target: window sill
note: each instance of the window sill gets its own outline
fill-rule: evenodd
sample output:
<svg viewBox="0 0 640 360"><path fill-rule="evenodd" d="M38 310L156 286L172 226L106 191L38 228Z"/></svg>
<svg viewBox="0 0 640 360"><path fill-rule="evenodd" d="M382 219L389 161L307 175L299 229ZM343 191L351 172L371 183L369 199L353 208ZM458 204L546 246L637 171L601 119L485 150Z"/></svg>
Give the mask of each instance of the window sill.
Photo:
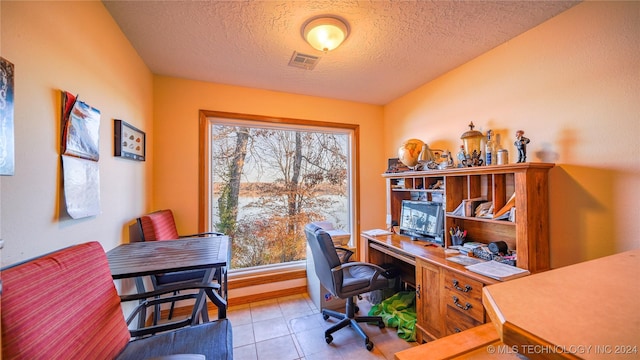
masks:
<svg viewBox="0 0 640 360"><path fill-rule="evenodd" d="M279 282L296 279L306 278L306 260L283 264L279 264L256 267L248 269L238 269L229 271L228 278L229 289L233 289Z"/></svg>

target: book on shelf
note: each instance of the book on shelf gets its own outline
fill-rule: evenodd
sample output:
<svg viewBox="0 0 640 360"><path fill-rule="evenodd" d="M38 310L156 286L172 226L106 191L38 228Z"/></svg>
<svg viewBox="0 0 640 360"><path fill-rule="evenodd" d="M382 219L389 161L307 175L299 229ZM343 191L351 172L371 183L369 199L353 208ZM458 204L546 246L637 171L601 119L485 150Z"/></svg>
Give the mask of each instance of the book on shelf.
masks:
<svg viewBox="0 0 640 360"><path fill-rule="evenodd" d="M470 265L466 266L466 269L491 278L502 281L508 280L525 276L531 273L527 270L523 269L510 265L504 264L493 260L480 263Z"/></svg>
<svg viewBox="0 0 640 360"><path fill-rule="evenodd" d="M464 216L464 202L461 202L453 211L449 213L449 215L454 216Z"/></svg>
<svg viewBox="0 0 640 360"><path fill-rule="evenodd" d="M475 217L484 218L492 218L493 216L493 202L489 201L481 203L476 207L475 212Z"/></svg>
<svg viewBox="0 0 640 360"><path fill-rule="evenodd" d="M510 212L511 209L515 207L515 191L503 207L494 214L493 217L495 219L502 218L502 216L509 212Z"/></svg>
<svg viewBox="0 0 640 360"><path fill-rule="evenodd" d="M487 201L485 197L477 197L479 198L475 198L464 200L463 199L464 207L464 216L469 217L475 217L476 215L476 210L479 206Z"/></svg>
<svg viewBox="0 0 640 360"><path fill-rule="evenodd" d="M515 207L512 207L512 208L500 215L496 216L494 215L493 219L496 220L507 220L512 222L516 221L514 219L515 211Z"/></svg>
<svg viewBox="0 0 640 360"><path fill-rule="evenodd" d="M465 199L457 206L455 210L448 214L454 216L459 216L474 217L476 209L480 204L487 202L486 197L476 197L478 198Z"/></svg>

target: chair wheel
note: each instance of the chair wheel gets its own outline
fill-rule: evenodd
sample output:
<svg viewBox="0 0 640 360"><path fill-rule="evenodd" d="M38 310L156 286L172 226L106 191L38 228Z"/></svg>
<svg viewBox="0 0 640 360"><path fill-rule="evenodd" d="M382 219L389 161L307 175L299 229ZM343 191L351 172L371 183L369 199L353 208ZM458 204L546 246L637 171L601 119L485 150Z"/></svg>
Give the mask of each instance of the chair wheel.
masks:
<svg viewBox="0 0 640 360"><path fill-rule="evenodd" d="M327 344L330 344L333 340L333 339L332 335L325 335L325 340Z"/></svg>
<svg viewBox="0 0 640 360"><path fill-rule="evenodd" d="M329 315L323 314L323 318L325 321L329 319Z"/></svg>
<svg viewBox="0 0 640 360"><path fill-rule="evenodd" d="M372 351L373 347L374 349L374 344L370 341L368 341L365 343L367 351Z"/></svg>
<svg viewBox="0 0 640 360"><path fill-rule="evenodd" d="M358 313L360 309L359 308L357 305L354 305L354 310L357 314Z"/></svg>
<svg viewBox="0 0 640 360"><path fill-rule="evenodd" d="M381 321L378 323L378 327L381 329L385 328L385 325L383 321Z"/></svg>

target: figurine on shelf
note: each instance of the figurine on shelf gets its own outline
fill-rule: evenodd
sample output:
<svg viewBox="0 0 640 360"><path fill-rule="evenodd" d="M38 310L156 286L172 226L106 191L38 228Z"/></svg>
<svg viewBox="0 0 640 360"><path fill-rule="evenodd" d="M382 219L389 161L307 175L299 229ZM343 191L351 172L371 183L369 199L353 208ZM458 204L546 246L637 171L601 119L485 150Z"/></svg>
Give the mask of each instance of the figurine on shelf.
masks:
<svg viewBox="0 0 640 360"><path fill-rule="evenodd" d="M480 158L482 153L474 149L470 157L467 153L466 158L463 162L463 165L466 167L481 166L484 160Z"/></svg>
<svg viewBox="0 0 640 360"><path fill-rule="evenodd" d="M522 135L524 135L524 131L519 129L516 133L516 140L514 143L515 146L518 151L518 158L517 163L521 163L526 162L526 145L530 143L530 139L527 138Z"/></svg>

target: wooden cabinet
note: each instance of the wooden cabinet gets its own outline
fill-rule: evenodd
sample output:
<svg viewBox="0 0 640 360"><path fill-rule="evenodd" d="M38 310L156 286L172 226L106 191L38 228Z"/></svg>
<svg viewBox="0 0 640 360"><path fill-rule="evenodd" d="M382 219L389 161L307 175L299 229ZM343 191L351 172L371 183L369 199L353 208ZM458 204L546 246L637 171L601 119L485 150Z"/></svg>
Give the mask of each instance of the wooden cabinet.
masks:
<svg viewBox="0 0 640 360"><path fill-rule="evenodd" d="M547 173L555 164L541 163L524 163L518 164L391 174L384 174L387 185L387 225L399 220L402 200L417 200L440 201L444 204L445 247L451 246L452 242L448 229L458 227L468 231L467 240L487 243L500 240L506 242L509 248L515 251L517 258L516 265L533 273L549 270L548 182ZM443 259L417 254L415 261L418 341L432 340L481 325L488 320L482 302L482 287L494 281L480 276L472 275L461 266L450 264L442 254ZM477 198L493 203L492 215L504 208L515 207L515 220L496 220L491 216L484 218L452 213L461 204ZM413 247L394 239L394 243L401 243L406 248Z"/></svg>
<svg viewBox="0 0 640 360"><path fill-rule="evenodd" d="M517 258L517 266L533 273L549 269L548 182L547 178L548 172L554 165L549 163L522 163L516 164L410 172L383 174L387 184L387 225L399 220L402 200L415 199L423 199L431 201L442 201L444 205L445 219L444 224L445 246L451 246L451 237L447 229L460 227L468 232L467 240L487 243L498 240L505 241L511 250L515 250ZM454 210L461 204L473 199L493 202L493 215L506 206L511 198L515 209L515 221L493 219L453 214Z"/></svg>

